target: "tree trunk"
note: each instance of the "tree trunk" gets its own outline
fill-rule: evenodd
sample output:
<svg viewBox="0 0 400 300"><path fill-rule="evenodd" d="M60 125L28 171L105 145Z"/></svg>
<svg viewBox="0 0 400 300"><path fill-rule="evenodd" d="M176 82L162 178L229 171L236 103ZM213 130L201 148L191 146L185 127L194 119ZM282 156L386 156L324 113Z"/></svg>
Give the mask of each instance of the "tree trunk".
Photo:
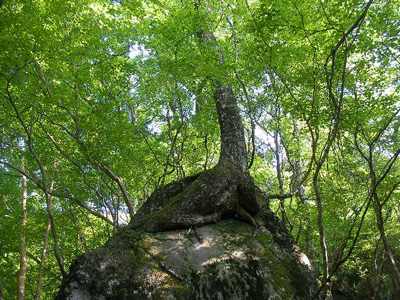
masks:
<svg viewBox="0 0 400 300"><path fill-rule="evenodd" d="M310 213L308 208L306 208L303 221L304 223L304 246L303 250L307 255L311 262L314 258L314 249L312 237L313 231L311 223ZM299 197L302 203L302 205L309 206L309 202L307 195L305 194L304 187L301 186L299 190Z"/></svg>
<svg viewBox="0 0 400 300"><path fill-rule="evenodd" d="M392 283L392 293L393 299L400 299L400 277L398 268L393 254L391 248L389 241L386 235L384 225L384 221L382 215L382 205L379 199L377 191L376 192L377 181L375 173L372 162L372 151L370 147L369 166L370 172L371 188L373 192L373 200L374 208L376 219L376 223L382 242L384 250L384 254L389 265L389 272Z"/></svg>
<svg viewBox="0 0 400 300"><path fill-rule="evenodd" d="M218 81L216 91L214 95L220 129L221 144L219 161L220 165L226 163L236 165L242 172L248 172L246 145L244 130L235 96L233 92L231 84ZM206 33L201 29L198 33L200 43L211 42L218 54L217 62L222 65L225 61L222 51L216 39L212 33ZM224 76L229 77L229 73Z"/></svg>
<svg viewBox="0 0 400 300"><path fill-rule="evenodd" d="M230 84L219 84L214 97L216 104L220 127L221 141L221 146L219 162L222 164L227 163L235 165L243 172L248 172L246 145L244 134L244 130L235 97L232 88Z"/></svg>
<svg viewBox="0 0 400 300"><path fill-rule="evenodd" d="M278 182L279 189L279 193L282 194L284 193L283 186L282 172L281 163L281 158L279 138L279 133L278 129L275 129L274 134L275 153L276 165L276 171ZM281 198L280 201L281 217L283 225L286 226L287 217L285 207L285 199Z"/></svg>
<svg viewBox="0 0 400 300"><path fill-rule="evenodd" d="M326 238L323 225L323 213L322 200L321 193L318 180L318 177L314 176L313 181L314 189L316 197L317 202L318 214L317 220L318 224L320 240L320 243L323 261L323 282L326 282L329 274L329 260L326 242Z"/></svg>
<svg viewBox="0 0 400 300"><path fill-rule="evenodd" d="M247 161L246 143L244 134L244 130L235 96L231 84L216 81L216 90L214 95L220 128L221 140L221 148L218 164L212 169L195 176L185 178L179 181L171 183L155 191L137 213L130 223L130 228L154 232L204 225L219 221L225 216L236 217L250 223L256 224L251 215L255 215L260 209L260 205L257 201L254 182L249 172ZM213 34L200 30L198 36L201 43L210 42L219 55L217 61L221 64L225 63L222 52Z"/></svg>
<svg viewBox="0 0 400 300"><path fill-rule="evenodd" d="M377 225L382 241L384 249L384 254L386 258L390 268L389 272L392 283L392 293L393 299L400 299L400 278L398 268L393 254L391 248L390 244L385 232L384 226L384 222L382 216L381 206L374 199L374 204L376 215L376 221Z"/></svg>
<svg viewBox="0 0 400 300"><path fill-rule="evenodd" d="M39 300L40 298L43 276L44 269L48 246L49 236L50 231L51 227L51 221L49 216L48 215L47 219L45 232L43 246L42 250L40 267L37 284L36 292L35 296L35 300Z"/></svg>
<svg viewBox="0 0 400 300"><path fill-rule="evenodd" d="M26 248L25 231L27 220L26 201L27 203L27 180L25 175L22 175L22 198L21 200L22 216L20 232L20 243L19 247L20 259L20 267L17 276L17 300L23 300L25 297L25 280L27 269L27 257ZM24 161L25 160L21 159L21 169L23 170L25 169L24 165Z"/></svg>
<svg viewBox="0 0 400 300"><path fill-rule="evenodd" d="M45 232L41 256L39 274L38 276L36 292L35 296L35 300L39 300L40 298L42 283L43 279L43 275L48 247L49 238L51 227L51 217L49 213L47 217ZM52 180L50 185L48 203L47 202L48 207L49 208L47 209L51 211L52 207L52 202L53 198L52 194L54 190L55 181L53 180ZM57 166L57 157L55 157L53 167L55 170Z"/></svg>

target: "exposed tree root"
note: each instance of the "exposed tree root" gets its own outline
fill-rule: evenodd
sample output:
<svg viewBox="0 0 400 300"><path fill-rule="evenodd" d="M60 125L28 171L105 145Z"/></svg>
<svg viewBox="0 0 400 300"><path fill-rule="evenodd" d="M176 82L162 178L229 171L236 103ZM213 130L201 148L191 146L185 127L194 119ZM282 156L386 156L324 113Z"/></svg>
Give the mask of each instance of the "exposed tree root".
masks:
<svg viewBox="0 0 400 300"><path fill-rule="evenodd" d="M222 164L220 163L213 168L197 175L185 178L179 181L173 182L155 191L133 218L129 226L130 229L136 229L151 232L157 232L199 226L217 222L225 217L234 217L250 223L255 224L252 216L256 215L260 209L260 205L257 200L255 185L253 179L248 172L244 172L233 164L227 163Z"/></svg>

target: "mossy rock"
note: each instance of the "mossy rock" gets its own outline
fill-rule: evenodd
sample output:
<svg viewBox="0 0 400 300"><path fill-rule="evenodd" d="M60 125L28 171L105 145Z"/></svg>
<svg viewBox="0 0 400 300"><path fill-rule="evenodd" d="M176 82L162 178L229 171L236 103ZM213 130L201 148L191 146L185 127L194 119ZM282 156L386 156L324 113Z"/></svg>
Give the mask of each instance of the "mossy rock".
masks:
<svg viewBox="0 0 400 300"><path fill-rule="evenodd" d="M311 299L316 283L313 271L306 265L301 262L302 255L291 240L286 243L282 240L288 233L281 232L278 240L265 226L256 227L238 220L226 219L217 223L196 228L178 230L149 234L141 232L122 231L108 241L106 245L79 257L71 266L69 276L64 281L56 299L97 299L252 299Z"/></svg>

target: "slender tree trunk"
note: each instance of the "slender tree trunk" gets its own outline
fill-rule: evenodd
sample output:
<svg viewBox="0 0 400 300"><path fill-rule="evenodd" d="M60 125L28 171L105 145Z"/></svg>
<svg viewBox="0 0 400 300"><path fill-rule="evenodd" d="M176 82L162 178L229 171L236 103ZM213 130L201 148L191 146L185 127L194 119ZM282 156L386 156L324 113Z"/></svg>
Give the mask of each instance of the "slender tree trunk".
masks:
<svg viewBox="0 0 400 300"><path fill-rule="evenodd" d="M49 214L48 213L47 218L46 225L43 244L40 263L40 267L38 276L36 292L35 296L35 300L39 300L40 298L41 290L43 279L43 275L45 264L46 257L48 248L49 238L51 227L51 218ZM51 212L52 206L53 198L52 194L54 190L54 186L55 182L56 181L52 180L50 185L48 203L47 202L48 207L48 211L49 209ZM54 161L53 168L56 169L57 165L57 156Z"/></svg>
<svg viewBox="0 0 400 300"><path fill-rule="evenodd" d="M37 284L35 299L36 300L40 299L41 290L43 279L43 275L45 263L48 247L49 236L51 228L51 221L49 216L48 215L47 219L45 232L44 237L43 247L42 250L40 267Z"/></svg>
<svg viewBox="0 0 400 300"><path fill-rule="evenodd" d="M27 220L27 212L26 208L27 196L27 179L25 175L22 175L22 198L21 200L22 216L20 232L20 243L19 247L20 259L20 266L19 270L17 274L17 300L23 300L25 297L25 279L27 271L27 259L26 246L25 231ZM21 169L23 170L25 169L24 165L24 161L25 160L21 159Z"/></svg>
<svg viewBox="0 0 400 300"><path fill-rule="evenodd" d="M29 151L33 157L37 164L40 170L41 177L41 181L39 185L43 191L45 195L48 213L50 217L52 233L53 237L55 254L62 276L65 277L66 273L64 268L63 261L58 251L58 239L54 219L48 204L49 202L49 196L48 189L46 181L45 167L43 166L39 157L35 151L33 145L32 132L31 128L26 125L22 118L20 113L15 104L11 96L10 91L8 91L8 99L13 108L15 113L27 136L27 143Z"/></svg>
<svg viewBox="0 0 400 300"><path fill-rule="evenodd" d="M64 266L64 262L63 258L60 253L58 236L57 234L56 227L53 214L52 215L50 196L47 189L47 186L45 186L44 191L45 191L46 199L46 206L48 214L51 224L50 229L51 227L52 236L54 244L54 253L61 273L62 277L66 277L66 272ZM45 178L43 178L43 182L45 182Z"/></svg>
<svg viewBox="0 0 400 300"><path fill-rule="evenodd" d="M314 250L312 238L312 233L311 222L310 213L307 207L304 217L303 221L304 223L304 241L305 249L303 249L311 261L314 259ZM309 201L307 196L305 193L304 188L302 185L299 190L299 197L303 205L309 206Z"/></svg>
<svg viewBox="0 0 400 300"><path fill-rule="evenodd" d="M323 225L323 213L322 198L317 174L320 172L316 172L316 176L314 176L313 180L313 184L316 197L318 213L317 219L319 232L320 241L320 245L323 259L323 277L322 282L326 282L329 274L329 260L327 247L326 242L326 237Z"/></svg>
<svg viewBox="0 0 400 300"><path fill-rule="evenodd" d="M278 182L279 189L279 193L282 194L284 193L283 186L282 172L281 165L281 155L279 139L279 131L276 129L274 133L275 152L276 166L276 171ZM285 208L285 199L282 198L281 200L280 198L281 216L283 225L286 226L286 222L287 218Z"/></svg>
<svg viewBox="0 0 400 300"><path fill-rule="evenodd" d="M376 215L376 221L377 225L382 241L384 249L384 253L388 263L390 267L390 276L392 283L392 293L393 299L400 299L400 280L399 271L397 266L396 261L392 252L391 247L385 232L384 226L384 222L382 216L381 206L376 202L374 200L374 204Z"/></svg>
<svg viewBox="0 0 400 300"><path fill-rule="evenodd" d="M389 265L390 271L390 276L392 283L392 296L396 299L400 299L400 280L399 271L393 254L391 248L388 238L387 238L384 226L384 221L382 215L382 206L378 194L376 190L377 181L374 169L372 163L372 151L370 147L369 165L370 173L371 187L373 191L373 200L374 208L376 219L376 223L382 242L384 250L384 254Z"/></svg>
<svg viewBox="0 0 400 300"><path fill-rule="evenodd" d="M134 216L135 212L132 202L130 198L126 187L122 179L118 176L110 169L104 165L93 160L94 159L89 158L90 162L97 166L103 171L113 180L117 183L121 191L129 212L129 214L131 218Z"/></svg>
<svg viewBox="0 0 400 300"><path fill-rule="evenodd" d="M380 235L384 250L384 255L389 265L389 273L392 284L392 293L393 299L400 299L400 276L396 261L392 252L390 244L385 232L384 224L384 220L382 216L382 208L386 200L381 203L377 190L378 186L388 174L390 170L400 153L400 148L393 156L385 167L387 170L380 174L380 178L377 179L373 163L374 161L374 145L379 139L386 129L389 124L392 120L389 120L389 123L376 134L372 141L368 141L368 154L364 153L360 147L357 140L357 131L355 134L354 141L357 149L364 160L368 163L372 201L376 218L376 225Z"/></svg>
<svg viewBox="0 0 400 300"><path fill-rule="evenodd" d="M51 221L49 215L47 218L45 233L41 257L41 261L39 273L38 277L37 286L35 297L35 300L36 300L40 299L41 289L42 285L45 262L46 257L48 248L49 235L51 227Z"/></svg>
<svg viewBox="0 0 400 300"><path fill-rule="evenodd" d="M319 177L321 169L330 152L330 149L338 133L341 116L341 104L336 108L336 110L334 122L334 126L330 134L330 136L320 157L318 161L315 155L316 155L314 151L313 156L316 166L313 178L313 185L316 198L317 206L317 220L318 224L320 245L322 254L323 262L323 276L322 281L323 285L327 284L329 276L329 260L328 251L326 243L326 236L323 224L323 212L322 197L320 188L319 183ZM326 290L324 287L322 296L324 300L326 297ZM338 102L342 103L342 101Z"/></svg>

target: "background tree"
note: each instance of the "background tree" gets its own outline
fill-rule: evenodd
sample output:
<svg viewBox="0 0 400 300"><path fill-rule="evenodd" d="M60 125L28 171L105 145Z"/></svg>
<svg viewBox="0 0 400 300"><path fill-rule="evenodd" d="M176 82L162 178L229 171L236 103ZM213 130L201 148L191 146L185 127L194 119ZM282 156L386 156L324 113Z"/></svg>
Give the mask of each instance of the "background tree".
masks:
<svg viewBox="0 0 400 300"><path fill-rule="evenodd" d="M333 282L326 293L346 293L358 298L393 296L398 292L396 274L393 267L399 260L399 163L397 159L399 134L399 21L398 1L253 1L209 1L197 9L192 1L35 1L0 2L0 270L0 281L5 299L16 297L19 262L18 242L21 214L22 174L27 178L27 212L29 217L25 230L27 257L26 298L52 299L64 270L76 256L101 244L120 227L126 225L153 191L171 182L206 171L213 172L227 156L219 144L230 145L219 138L222 113L214 101L223 95L234 95L237 103L236 125L241 118L244 131L237 165L254 178L254 183L269 195L266 200L282 219L303 250L309 254L322 280ZM47 247L43 237L49 227L51 232ZM21 157L26 169L20 167Z"/></svg>

